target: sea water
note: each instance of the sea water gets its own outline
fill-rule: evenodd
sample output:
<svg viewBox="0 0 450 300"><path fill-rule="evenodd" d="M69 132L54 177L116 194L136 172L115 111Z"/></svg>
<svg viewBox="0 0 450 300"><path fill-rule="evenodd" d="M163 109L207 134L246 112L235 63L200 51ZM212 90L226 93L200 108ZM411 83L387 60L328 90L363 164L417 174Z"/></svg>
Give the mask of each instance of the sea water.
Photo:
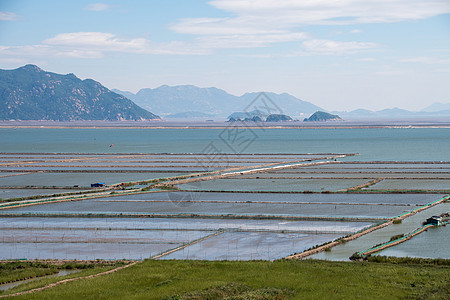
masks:
<svg viewBox="0 0 450 300"><path fill-rule="evenodd" d="M212 129L112 129L38 128L2 128L0 132L0 152L28 152L37 153L41 152L60 153L207 153L215 152L234 153L359 153L359 156L349 158L355 160L411 160L442 161L449 160L450 138L450 128L385 128L293 129L284 128L244 129L237 133L232 128Z"/></svg>

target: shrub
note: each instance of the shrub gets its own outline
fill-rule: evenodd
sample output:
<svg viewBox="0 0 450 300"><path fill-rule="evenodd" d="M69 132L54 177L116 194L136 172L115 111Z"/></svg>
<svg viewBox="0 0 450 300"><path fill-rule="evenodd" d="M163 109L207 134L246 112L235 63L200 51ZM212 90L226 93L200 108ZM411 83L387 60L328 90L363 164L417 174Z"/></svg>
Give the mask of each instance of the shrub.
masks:
<svg viewBox="0 0 450 300"><path fill-rule="evenodd" d="M398 240L399 239L405 236L403 235L405 234L397 234L399 235L395 235L390 238L390 241Z"/></svg>
<svg viewBox="0 0 450 300"><path fill-rule="evenodd" d="M364 258L357 252L354 253L348 258L353 261L358 260L360 260Z"/></svg>
<svg viewBox="0 0 450 300"><path fill-rule="evenodd" d="M346 240L345 239L341 237L342 238L339 238L335 241L338 242L340 244L345 244L346 242Z"/></svg>
<svg viewBox="0 0 450 300"><path fill-rule="evenodd" d="M370 262L382 263L401 264L407 264L430 265L436 265L449 266L450 264L450 260L448 259L443 259L439 258L435 259L423 258L401 257L379 256L372 256L368 255L367 260Z"/></svg>

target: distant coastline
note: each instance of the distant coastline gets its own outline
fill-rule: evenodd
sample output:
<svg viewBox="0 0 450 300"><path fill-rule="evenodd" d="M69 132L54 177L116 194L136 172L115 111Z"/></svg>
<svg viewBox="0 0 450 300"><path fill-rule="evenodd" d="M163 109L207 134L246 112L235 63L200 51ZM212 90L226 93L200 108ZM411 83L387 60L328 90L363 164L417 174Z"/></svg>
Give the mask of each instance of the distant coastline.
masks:
<svg viewBox="0 0 450 300"><path fill-rule="evenodd" d="M377 121L373 120L330 122L281 122L273 123L237 122L231 123L227 122L177 121L132 122L122 121L81 121L65 122L43 121L0 121L0 128L32 128L91 129L95 128L102 129L222 129L230 127L243 127L253 129L258 129L262 128L267 129L332 129L373 128L450 128L450 119L444 120L379 120Z"/></svg>

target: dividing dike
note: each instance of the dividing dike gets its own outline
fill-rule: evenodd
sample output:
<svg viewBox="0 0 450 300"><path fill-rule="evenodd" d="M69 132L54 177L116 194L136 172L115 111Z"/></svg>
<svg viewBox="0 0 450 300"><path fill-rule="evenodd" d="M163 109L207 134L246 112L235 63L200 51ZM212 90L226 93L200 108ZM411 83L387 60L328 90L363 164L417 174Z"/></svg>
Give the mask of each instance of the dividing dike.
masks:
<svg viewBox="0 0 450 300"><path fill-rule="evenodd" d="M224 230L219 230L219 231L196 240L189 242L177 247L166 251L152 257L150 258L154 260L155 260L160 258L183 249L187 247L203 241L208 239L219 235L225 232Z"/></svg>
<svg viewBox="0 0 450 300"><path fill-rule="evenodd" d="M362 236L366 235L379 229L381 229L393 224L394 220L402 220L423 211L449 200L450 196L446 196L442 198L422 206L413 210L414 211L407 212L378 225L376 225L367 229L350 236L342 238L327 244L318 247L314 249L307 250L303 252L285 257L285 259L302 259L322 252L333 247L337 246L356 239ZM428 227L422 230L423 227L409 234L417 235L422 232L428 228ZM350 257L353 252L346 257Z"/></svg>
<svg viewBox="0 0 450 300"><path fill-rule="evenodd" d="M358 255L362 257L378 252L379 252L387 248L397 245L406 241L434 226L429 224L423 226L408 234L398 239L393 240L371 248L367 250L359 252Z"/></svg>

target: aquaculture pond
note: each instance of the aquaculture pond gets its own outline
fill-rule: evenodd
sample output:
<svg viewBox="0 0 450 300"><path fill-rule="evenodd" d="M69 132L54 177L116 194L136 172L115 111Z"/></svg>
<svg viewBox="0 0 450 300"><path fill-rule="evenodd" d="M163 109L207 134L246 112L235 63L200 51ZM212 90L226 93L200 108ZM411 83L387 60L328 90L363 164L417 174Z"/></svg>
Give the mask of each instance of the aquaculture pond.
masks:
<svg viewBox="0 0 450 300"><path fill-rule="evenodd" d="M227 232L182 249L161 258L164 259L181 259L204 260L273 260L285 257L298 251L302 251L319 244L339 238L341 235L333 234L309 234L287 233L277 233L263 232L259 233Z"/></svg>
<svg viewBox="0 0 450 300"><path fill-rule="evenodd" d="M359 163L355 162L345 162L337 163L333 162L316 165L311 165L297 168L293 168L293 170L325 170L329 169L340 170L338 169L347 170L362 170L360 171L369 170L413 170L422 169L426 170L441 169L450 170L450 164L447 162L405 162L399 162L395 163L391 162L378 162L363 162Z"/></svg>
<svg viewBox="0 0 450 300"><path fill-rule="evenodd" d="M39 195L49 195L67 193L75 193L83 191L84 190L72 189L1 189L0 187L0 199L17 198L27 197Z"/></svg>
<svg viewBox="0 0 450 300"><path fill-rule="evenodd" d="M54 204L50 207L43 206L38 208L29 207L10 209L6 212L2 211L0 215L7 215L13 213L18 214L48 216L66 214L76 216L76 215L99 214L107 216L125 215L124 214L137 216L175 216L180 215L229 217L236 216L259 217L310 217L333 218L342 218L383 219L396 216L414 209L410 205L400 206L382 206L378 205L374 206L348 205L324 204L300 204L296 205L282 204L260 204L256 203L252 204L246 203L235 204L209 203L196 203L185 207L174 204L170 202L166 203L153 203L149 204L141 203L131 206L130 203L108 203L107 207L104 204L97 201L84 200L77 203L71 201L70 205L63 203Z"/></svg>
<svg viewBox="0 0 450 300"><path fill-rule="evenodd" d="M444 195L436 194L367 194L338 193L334 194L330 193L264 193L252 192L248 193L242 192L211 192L189 191L170 191L168 192L153 192L130 195L99 198L98 201L104 201L108 202L119 201L146 201L150 202L155 201L172 201L176 204L181 204L186 201L202 201L225 202L283 202L306 203L340 203L363 204L380 204L421 205L429 203L441 198ZM202 182L190 183L191 186L201 185Z"/></svg>
<svg viewBox="0 0 450 300"><path fill-rule="evenodd" d="M169 177L187 174L182 172L174 172L176 173L168 172L149 172L141 173L123 172L125 173L99 172L92 173L86 172L75 172L77 173L65 172L60 173L54 172L56 173L32 173L9 177L4 177L0 178L0 186L4 187L13 186L18 186L22 187L31 186L35 186L39 187L44 186L52 187L53 186L64 187L77 185L81 187L90 187L90 183L101 182L108 184L106 185L124 182L146 180L164 177Z"/></svg>
<svg viewBox="0 0 450 300"><path fill-rule="evenodd" d="M183 244L175 242L170 243L150 244L144 242L138 243L87 243L83 242L79 243L50 243L32 242L10 243L0 244L1 250L1 255L2 259L55 259L82 260L109 259L113 260L126 259L138 260L145 259Z"/></svg>
<svg viewBox="0 0 450 300"><path fill-rule="evenodd" d="M356 232L373 224L368 222L315 221L268 220L248 219L220 219L182 218L80 218L58 217L47 218L31 217L9 217L0 219L0 228L9 230L28 229L32 230L57 228L64 229L107 230L179 230L182 235L182 231L215 231L219 229L230 230L254 231L295 232L322 233L330 233L347 234Z"/></svg>
<svg viewBox="0 0 450 300"><path fill-rule="evenodd" d="M239 180L239 178L230 179L219 179L212 181L206 181L202 182L200 187L194 188L188 185L178 185L182 189L199 189L211 191L283 191L287 192L294 191L336 191L349 188L360 185L368 181L364 179L283 179L247 179Z"/></svg>
<svg viewBox="0 0 450 300"><path fill-rule="evenodd" d="M390 190L403 190L408 189L413 190L417 189L424 190L450 190L450 178L446 179L436 180L437 179L429 180L421 180L399 179L387 179L380 182L370 187L371 189Z"/></svg>
<svg viewBox="0 0 450 300"><path fill-rule="evenodd" d="M407 172L409 173L401 172L366 172L333 172L323 171L325 172L303 173L292 172L290 173L273 172L267 173L257 173L245 175L238 176L232 177L238 179L271 179L294 178L299 179L312 178L331 179L336 178L337 180L341 179L356 178L366 179L385 178L418 178L420 179L425 178L434 179L439 178L450 179L450 172Z"/></svg>
<svg viewBox="0 0 450 300"><path fill-rule="evenodd" d="M202 245L210 239L216 248L234 248L239 242L239 253L247 254L234 258L230 255L229 259L266 259L268 254L269 259L280 258L289 254L292 249L309 247L324 240L350 234L365 228L373 224L365 222L298 221L264 220L249 220L241 219L235 220L205 219L129 218L66 218L9 217L0 219L0 259L19 259L23 258L32 259L36 258L69 259L119 259L123 258L132 259L145 259L204 237L207 237L215 233L232 237L232 239L218 240L214 237L198 243ZM271 246L269 252L259 253L258 244ZM207 258L203 253L201 259L215 259L213 253ZM206 245L213 245L209 241Z"/></svg>
<svg viewBox="0 0 450 300"><path fill-rule="evenodd" d="M120 214L153 215L175 215L179 214L198 215L221 216L245 215L249 217L256 216L279 216L320 217L343 218L347 217L366 218L374 218L379 219L393 217L412 210L432 199L431 195L417 195L413 199L408 199L403 195L397 195L390 199L385 195L366 195L366 203L357 202L357 195L333 194L262 194L266 201L257 198L258 194L253 194L244 201L243 194L230 193L227 200L219 200L213 196L202 200L193 200L187 192L180 195L173 193L152 193L115 197L111 197L65 202L51 203L7 209L0 211L0 215L16 213L48 215L61 214L75 215L80 214L102 214L111 216ZM209 197L206 193L195 193L194 196ZM233 196L241 197L241 201L233 201ZM252 197L256 201L251 201Z"/></svg>
<svg viewBox="0 0 450 300"><path fill-rule="evenodd" d="M450 235L450 226L431 228L425 232L420 234L405 242L384 250L376 254L377 255L404 257L436 258L450 259L450 251L449 247Z"/></svg>
<svg viewBox="0 0 450 300"><path fill-rule="evenodd" d="M337 260L347 260L353 253L367 250L379 244L389 241L391 237L400 234L406 234L411 232L422 226L422 223L431 216L441 214L450 211L450 203L442 203L420 212L405 219L399 224L394 224L372 232L357 239L335 247L334 246L330 252L322 252L311 256L310 258L316 259ZM441 235L434 235L433 244L438 243L436 244L446 243L448 240L441 238ZM426 232L411 239L412 242ZM439 231L439 233L443 233L443 231ZM391 249L395 249L396 246Z"/></svg>
<svg viewBox="0 0 450 300"><path fill-rule="evenodd" d="M213 192L177 191L126 195L60 203L53 203L1 210L0 227L0 254L13 258L141 259L182 246L186 247L170 254L166 258L221 259L276 259L357 232L391 217L408 212L442 197L438 195L410 194L330 194L325 192L343 190L369 182L374 178L429 178L410 181L414 184L435 185L447 184L441 178L449 178L450 164L446 163L450 141L450 130L441 128L394 129L390 128L342 129L251 129L257 137L243 147L227 138L228 129L73 129L42 129L19 128L15 129L0 129L0 187L89 187L93 182L117 183L175 176L239 166L236 175L230 178L196 182L179 185L189 190L230 191L221 193ZM386 227L322 254L327 259L346 259L355 252L365 250L399 233L406 233L416 229L428 216L442 212L439 205L404 220L401 224ZM270 173L247 174L244 170L252 170L261 165L275 163L281 166L304 160L302 168L270 169ZM337 157L333 153L360 153L356 156ZM399 187L409 187L407 179L401 179ZM425 160L442 162L435 164L420 163ZM377 185L388 184L390 179L386 179ZM304 190L321 193L303 194ZM235 193L231 191L248 191L252 193ZM279 193L265 193L260 191L275 191ZM306 175L313 179L301 179ZM116 194L122 191L107 191Z"/></svg>

